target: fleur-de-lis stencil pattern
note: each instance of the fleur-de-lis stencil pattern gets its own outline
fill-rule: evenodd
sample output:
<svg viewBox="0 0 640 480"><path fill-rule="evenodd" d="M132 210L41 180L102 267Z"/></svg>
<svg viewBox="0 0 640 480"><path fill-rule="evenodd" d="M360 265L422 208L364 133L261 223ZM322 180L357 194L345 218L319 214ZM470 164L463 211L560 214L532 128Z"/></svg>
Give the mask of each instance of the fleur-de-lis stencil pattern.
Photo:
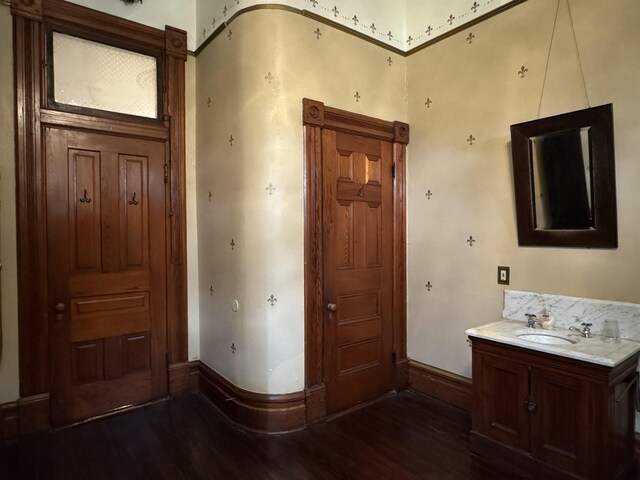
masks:
<svg viewBox="0 0 640 480"><path fill-rule="evenodd" d="M211 202L213 197L211 190L210 192L209 190L208 197L209 202Z"/></svg>
<svg viewBox="0 0 640 480"><path fill-rule="evenodd" d="M407 40L407 45L411 46L411 45L413 41L414 40L412 36L410 35Z"/></svg>
<svg viewBox="0 0 640 480"><path fill-rule="evenodd" d="M273 81L275 77L270 73L272 72L268 72L268 74L264 77L268 82L270 85L272 81Z"/></svg>
<svg viewBox="0 0 640 480"><path fill-rule="evenodd" d="M427 99L424 103L426 107L426 108L430 108L431 104L433 103L431 99L429 98L427 98Z"/></svg>
<svg viewBox="0 0 640 480"><path fill-rule="evenodd" d="M455 19L455 16L452 14L451 13L447 20L447 23L449 23L449 25L452 25Z"/></svg>
<svg viewBox="0 0 640 480"><path fill-rule="evenodd" d="M524 78L526 73L529 71L528 68L525 67L525 65L522 65L520 69L517 73L521 78Z"/></svg>
<svg viewBox="0 0 640 480"><path fill-rule="evenodd" d="M230 29L227 36L229 40L231 40L233 33L231 29Z"/></svg>
<svg viewBox="0 0 640 480"><path fill-rule="evenodd" d="M237 349L235 345L235 343L232 343L230 348L233 355L234 354L235 354Z"/></svg>
<svg viewBox="0 0 640 480"><path fill-rule="evenodd" d="M267 191L269 195L271 195L275 192L276 188L273 186L271 182L270 182L268 186L266 187L266 191Z"/></svg>
<svg viewBox="0 0 640 480"><path fill-rule="evenodd" d="M274 307L276 302L278 301L276 297L275 297L272 293L269 298L267 300L271 307Z"/></svg>
<svg viewBox="0 0 640 480"><path fill-rule="evenodd" d="M466 40L470 45L475 37L475 36L472 32L470 32L466 39Z"/></svg>
<svg viewBox="0 0 640 480"><path fill-rule="evenodd" d="M375 25L375 23L372 23L369 28L371 29L372 34L376 34L375 33L377 29Z"/></svg>
<svg viewBox="0 0 640 480"><path fill-rule="evenodd" d="M393 61L390 55L387 59L387 64L388 62L389 67L391 67L393 63Z"/></svg>
<svg viewBox="0 0 640 480"><path fill-rule="evenodd" d="M432 198L430 197L434 194L430 191L432 190L428 190L425 194L425 195L429 201Z"/></svg>
<svg viewBox="0 0 640 480"><path fill-rule="evenodd" d="M207 102L207 106L210 107L211 107L212 101L211 97L208 97Z"/></svg>
<svg viewBox="0 0 640 480"><path fill-rule="evenodd" d="M466 241L469 245L471 248L476 242L476 240L472 237L474 236L470 236Z"/></svg>
<svg viewBox="0 0 640 480"><path fill-rule="evenodd" d="M357 103L358 101L359 103L359 101L361 97L361 96L357 90L354 95L354 97Z"/></svg>
<svg viewBox="0 0 640 480"><path fill-rule="evenodd" d="M228 141L231 147L232 145L233 147L233 145L235 141L234 137L232 136L234 135L230 135L230 137Z"/></svg>
<svg viewBox="0 0 640 480"><path fill-rule="evenodd" d="M470 146L474 144L476 140L476 138L471 134L470 134L466 141Z"/></svg>
<svg viewBox="0 0 640 480"><path fill-rule="evenodd" d="M214 294L214 290L213 285L211 285L209 291L210 291L210 295L213 295Z"/></svg>
<svg viewBox="0 0 640 480"><path fill-rule="evenodd" d="M426 36L430 36L433 30L432 26L430 24L425 31L425 33L428 35Z"/></svg>
<svg viewBox="0 0 640 480"><path fill-rule="evenodd" d="M352 17L352 21L355 26L357 26L359 22L359 20L356 14Z"/></svg>
<svg viewBox="0 0 640 480"><path fill-rule="evenodd" d="M314 32L316 39L321 39L319 38L323 35L318 26Z"/></svg>
<svg viewBox="0 0 640 480"><path fill-rule="evenodd" d="M310 0L310 4L311 2L314 8L317 7L318 1L319 0Z"/></svg>
<svg viewBox="0 0 640 480"><path fill-rule="evenodd" d="M432 290L433 286L429 280L426 285L425 283L426 290L430 292Z"/></svg>
<svg viewBox="0 0 640 480"><path fill-rule="evenodd" d="M233 238L232 239L230 243L231 249L234 250L236 245L236 244Z"/></svg>
<svg viewBox="0 0 640 480"><path fill-rule="evenodd" d="M475 13L476 13L479 6L481 6L476 2L478 1L474 1L473 6L472 4L471 10Z"/></svg>
<svg viewBox="0 0 640 480"><path fill-rule="evenodd" d="M334 17L338 17L339 13L340 13L337 7L338 6L334 6L332 10L333 14L334 12Z"/></svg>

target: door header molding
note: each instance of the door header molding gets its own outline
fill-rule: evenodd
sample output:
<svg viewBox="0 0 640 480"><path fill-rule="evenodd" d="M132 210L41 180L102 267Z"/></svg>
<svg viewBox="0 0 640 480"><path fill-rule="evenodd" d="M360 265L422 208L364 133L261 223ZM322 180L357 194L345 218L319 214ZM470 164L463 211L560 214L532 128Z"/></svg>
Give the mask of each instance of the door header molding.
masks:
<svg viewBox="0 0 640 480"><path fill-rule="evenodd" d="M319 127L347 133L359 135L405 145L409 144L410 136L410 129L407 123L396 121L390 122L360 114L353 113L336 108L326 106L320 101L303 98L303 124L306 125Z"/></svg>

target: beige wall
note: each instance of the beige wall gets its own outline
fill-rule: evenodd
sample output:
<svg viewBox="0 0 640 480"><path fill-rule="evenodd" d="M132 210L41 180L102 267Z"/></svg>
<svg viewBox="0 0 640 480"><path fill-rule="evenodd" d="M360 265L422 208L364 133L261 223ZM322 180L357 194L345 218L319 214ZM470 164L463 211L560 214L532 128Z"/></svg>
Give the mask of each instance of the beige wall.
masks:
<svg viewBox="0 0 640 480"><path fill-rule="evenodd" d="M531 0L411 56L408 61L409 117L412 133L408 164L409 269L408 274L408 297L409 353L412 358L462 375L471 376L471 356L464 337L464 329L501 318L503 287L496 284L496 266L511 266L511 289L640 303L640 256L637 251L640 241L638 181L640 170L637 154L640 129L640 56L640 37L637 33L640 5L634 0L603 1L583 0L570 2L578 47L576 51L566 0L561 1L541 107L541 117L587 107L578 58L579 52L591 106L613 102L614 115L619 237L619 249L605 250L517 247L509 125L537 118L556 7L554 0ZM465 242L471 234L476 241L472 248ZM523 65L528 69L523 79L517 73ZM467 143L470 134L477 139L472 146ZM465 40L471 31L475 36L470 44ZM428 281L434 286L430 293L425 287ZM424 103L428 97L433 102L428 109ZM434 194L429 201L425 194L429 189Z"/></svg>
<svg viewBox="0 0 640 480"><path fill-rule="evenodd" d="M0 261L2 263L1 278L2 344L0 355L0 403L17 400L18 395L18 348L17 303L16 237L15 220L15 180L14 157L14 111L12 49L12 22L9 7L0 2L0 126L0 197Z"/></svg>
<svg viewBox="0 0 640 480"><path fill-rule="evenodd" d="M299 391L304 387L303 252L303 135L301 116L302 97L318 99L329 105L390 120L406 119L405 60L377 47L293 13L276 10L260 10L241 15L197 57L197 173L201 359L234 383L250 391L276 393ZM240 303L238 312L231 311L234 298ZM272 307L267 300L272 294L277 300ZM270 182L275 189L270 196L266 190ZM320 28L322 36L316 40L315 29ZM386 60L390 55L393 62L390 67ZM354 97L357 90L360 96L359 103Z"/></svg>

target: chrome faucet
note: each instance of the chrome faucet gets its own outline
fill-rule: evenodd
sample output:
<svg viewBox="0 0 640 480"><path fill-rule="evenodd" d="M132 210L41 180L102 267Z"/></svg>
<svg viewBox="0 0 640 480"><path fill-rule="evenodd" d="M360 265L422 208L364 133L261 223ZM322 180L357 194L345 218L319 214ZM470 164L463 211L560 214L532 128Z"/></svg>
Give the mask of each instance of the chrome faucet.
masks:
<svg viewBox="0 0 640 480"><path fill-rule="evenodd" d="M592 336L590 328L592 325L592 323L588 323L582 322L584 323L580 324L584 327L581 329L577 327L573 326L570 326L569 329L577 332L583 337L587 338L591 338Z"/></svg>
<svg viewBox="0 0 640 480"><path fill-rule="evenodd" d="M528 328L532 328L535 329L537 324L538 324L537 316L534 314L525 314L525 315L527 318L527 324Z"/></svg>

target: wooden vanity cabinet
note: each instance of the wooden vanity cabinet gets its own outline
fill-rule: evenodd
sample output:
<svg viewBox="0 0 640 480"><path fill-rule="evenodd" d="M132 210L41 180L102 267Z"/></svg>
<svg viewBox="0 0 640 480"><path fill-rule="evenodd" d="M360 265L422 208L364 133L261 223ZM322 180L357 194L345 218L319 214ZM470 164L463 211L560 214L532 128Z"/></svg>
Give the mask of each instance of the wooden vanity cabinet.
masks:
<svg viewBox="0 0 640 480"><path fill-rule="evenodd" d="M471 438L472 451L484 459L516 472L524 478L545 479L593 479L604 480L628 478L635 469L634 442L634 400L637 354L613 368L472 337L473 359L473 412Z"/></svg>

